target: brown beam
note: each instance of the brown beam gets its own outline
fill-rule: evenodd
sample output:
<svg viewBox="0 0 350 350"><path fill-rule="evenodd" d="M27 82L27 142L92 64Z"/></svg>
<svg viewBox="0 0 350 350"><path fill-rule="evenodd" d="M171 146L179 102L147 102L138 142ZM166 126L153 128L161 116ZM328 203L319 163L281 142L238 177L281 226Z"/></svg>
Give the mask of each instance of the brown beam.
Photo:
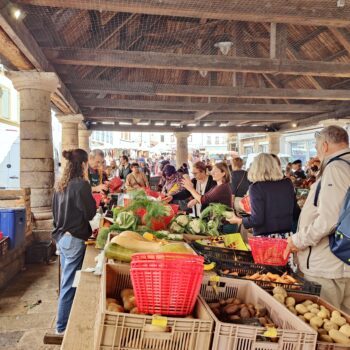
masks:
<svg viewBox="0 0 350 350"><path fill-rule="evenodd" d="M271 23L270 28L270 58L273 59L284 59L286 58L286 54L287 40L288 30L286 25L281 23Z"/></svg>
<svg viewBox="0 0 350 350"><path fill-rule="evenodd" d="M278 5L271 4L271 0L251 0L243 2L239 0L225 0L201 1L199 6L193 6L193 3L186 0L142 0L135 1L125 0L16 0L20 3L35 5L68 8L105 11L139 13L168 16L169 15L183 17L205 18L212 19L237 20L259 22L268 22L315 25L316 26L325 25L338 26L342 27L350 25L350 12L348 7L337 7L336 1L322 0L314 0L309 4L301 0L291 0L287 2L279 2Z"/></svg>
<svg viewBox="0 0 350 350"><path fill-rule="evenodd" d="M98 93L103 92L107 94L133 95L150 96L180 96L203 97L211 97L248 98L259 99L263 98L272 99L288 99L311 100L350 100L350 91L346 90L327 90L305 89L288 89L266 88L244 88L228 86L209 86L171 85L156 84L149 82L125 83L117 81L99 80L83 80L74 82L69 85L73 91L83 92ZM197 119L202 119L199 115Z"/></svg>
<svg viewBox="0 0 350 350"><path fill-rule="evenodd" d="M335 110L336 106L322 105L298 104L292 104L288 105L284 104L243 104L227 103L223 104L217 103L205 103L183 102L146 101L140 100L103 99L82 98L77 100L81 107L91 107L111 109L127 109L146 110L191 111L208 111L255 113L257 112L276 113L317 113L331 111Z"/></svg>
<svg viewBox="0 0 350 350"><path fill-rule="evenodd" d="M16 21L10 13L10 3L8 5L0 9L0 26L23 54L37 70L44 71L55 72L53 66L49 63L38 44L24 24L23 21ZM56 106L63 112L66 113L71 112L76 113L79 111L79 107L70 93L62 81L59 80L60 84L60 88L58 90L58 96L63 102ZM62 111L62 104L67 106Z"/></svg>
<svg viewBox="0 0 350 350"><path fill-rule="evenodd" d="M145 68L162 69L195 70L242 72L265 73L277 73L295 75L309 75L335 77L350 77L350 64L315 61L294 61L274 59L258 58L203 55L183 55L171 53L162 53L138 51L130 51L99 49L69 48L61 47L59 48L49 48L43 49L46 55L50 61L57 64L114 67Z"/></svg>

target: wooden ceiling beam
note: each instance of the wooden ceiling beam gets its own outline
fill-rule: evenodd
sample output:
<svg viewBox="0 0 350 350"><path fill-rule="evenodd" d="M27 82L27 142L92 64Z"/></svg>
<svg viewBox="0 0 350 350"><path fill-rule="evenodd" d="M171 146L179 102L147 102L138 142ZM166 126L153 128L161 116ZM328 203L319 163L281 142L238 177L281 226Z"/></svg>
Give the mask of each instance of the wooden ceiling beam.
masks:
<svg viewBox="0 0 350 350"><path fill-rule="evenodd" d="M251 0L243 2L239 0L224 0L202 1L199 6L193 6L193 3L186 0L142 0L134 1L122 0L17 0L18 3L31 4L31 5L106 11L140 13L166 16L170 15L180 17L201 18L231 20L236 20L258 22L270 22L322 26L322 25L342 27L350 25L350 12L348 7L337 7L336 1L322 0L315 0L309 4L302 0L291 0L287 2L279 2L278 5L271 4L271 0Z"/></svg>
<svg viewBox="0 0 350 350"><path fill-rule="evenodd" d="M82 80L68 84L72 91L81 92L127 95L156 96L179 96L202 97L211 97L248 98L259 99L263 98L270 99L287 99L310 100L350 100L350 91L346 90L333 90L301 89L256 88L245 88L229 86L172 85L156 84L149 82L145 82L125 83L117 81L101 80ZM198 118L201 119L200 115Z"/></svg>
<svg viewBox="0 0 350 350"><path fill-rule="evenodd" d="M92 107L110 109L122 109L145 110L150 110L155 111L159 110L168 111L201 111L247 113L255 113L259 112L264 113L319 113L332 111L336 110L336 106L327 105L295 104L255 104L215 103L176 102L154 101L110 99L102 99L82 98L78 100L80 107Z"/></svg>
<svg viewBox="0 0 350 350"><path fill-rule="evenodd" d="M0 8L0 26L17 47L36 69L40 71L55 72L55 70L52 65L48 61L34 38L22 21L17 21L11 16L9 3L7 6ZM62 112L67 113L71 112L76 113L80 110L76 102L63 82L59 78L60 87L57 91L57 95L62 101L57 106ZM62 106L66 106L63 111Z"/></svg>
<svg viewBox="0 0 350 350"><path fill-rule="evenodd" d="M114 67L145 68L163 69L221 71L236 72L269 73L277 73L295 75L307 75L337 77L350 77L350 64L315 61L295 61L261 58L238 57L205 55L183 55L171 53L167 53L136 51L110 50L104 49L97 50L91 49L62 47L60 48L49 48L43 49L46 55L50 61L57 64Z"/></svg>

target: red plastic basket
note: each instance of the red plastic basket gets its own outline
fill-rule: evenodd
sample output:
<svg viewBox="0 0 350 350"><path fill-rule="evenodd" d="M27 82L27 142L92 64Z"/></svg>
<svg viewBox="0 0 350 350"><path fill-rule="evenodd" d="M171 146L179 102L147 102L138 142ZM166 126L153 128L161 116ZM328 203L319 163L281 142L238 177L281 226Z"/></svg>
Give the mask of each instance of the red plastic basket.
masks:
<svg viewBox="0 0 350 350"><path fill-rule="evenodd" d="M259 264L277 266L284 266L288 263L289 253L286 258L282 257L287 246L287 240L278 238L258 237L254 237L248 239L250 247L252 252L253 258L255 263Z"/></svg>
<svg viewBox="0 0 350 350"><path fill-rule="evenodd" d="M190 254L164 253L153 254L151 253L141 253L132 255L131 269L130 272L137 305L139 312L147 314L154 314L180 316L188 315L192 313L200 288L203 276L203 257Z"/></svg>

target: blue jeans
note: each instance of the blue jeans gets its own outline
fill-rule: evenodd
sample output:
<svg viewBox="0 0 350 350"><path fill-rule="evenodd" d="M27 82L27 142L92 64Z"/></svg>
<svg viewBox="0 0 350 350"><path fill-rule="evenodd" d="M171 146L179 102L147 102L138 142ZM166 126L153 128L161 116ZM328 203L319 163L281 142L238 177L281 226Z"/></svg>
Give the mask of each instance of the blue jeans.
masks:
<svg viewBox="0 0 350 350"><path fill-rule="evenodd" d="M59 332L65 331L75 293L75 288L72 287L76 271L81 269L84 257L86 247L84 242L82 239L76 238L69 234L64 234L58 243L60 253L61 267L61 282L56 326L56 330Z"/></svg>

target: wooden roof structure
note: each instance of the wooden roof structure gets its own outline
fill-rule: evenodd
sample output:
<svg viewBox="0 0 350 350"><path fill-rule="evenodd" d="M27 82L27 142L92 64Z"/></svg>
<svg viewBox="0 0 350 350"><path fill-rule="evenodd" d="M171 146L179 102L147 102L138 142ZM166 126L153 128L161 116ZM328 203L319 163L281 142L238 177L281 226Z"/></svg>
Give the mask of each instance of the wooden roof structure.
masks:
<svg viewBox="0 0 350 350"><path fill-rule="evenodd" d="M294 126L306 126L328 118L349 118L350 112L350 5L341 0L245 0L49 0L0 0L0 57L12 69L24 70L55 71L61 79L61 87L53 97L53 102L62 113L82 113L87 127L96 130L186 131L197 132L252 132L286 130Z"/></svg>

